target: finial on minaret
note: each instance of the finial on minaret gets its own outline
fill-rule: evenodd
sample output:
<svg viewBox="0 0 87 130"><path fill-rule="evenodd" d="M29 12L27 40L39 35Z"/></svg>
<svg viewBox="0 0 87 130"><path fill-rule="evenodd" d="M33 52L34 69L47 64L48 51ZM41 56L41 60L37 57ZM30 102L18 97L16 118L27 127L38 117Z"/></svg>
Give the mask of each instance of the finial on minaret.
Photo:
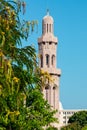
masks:
<svg viewBox="0 0 87 130"><path fill-rule="evenodd" d="M47 14L49 17L49 9L47 9Z"/></svg>

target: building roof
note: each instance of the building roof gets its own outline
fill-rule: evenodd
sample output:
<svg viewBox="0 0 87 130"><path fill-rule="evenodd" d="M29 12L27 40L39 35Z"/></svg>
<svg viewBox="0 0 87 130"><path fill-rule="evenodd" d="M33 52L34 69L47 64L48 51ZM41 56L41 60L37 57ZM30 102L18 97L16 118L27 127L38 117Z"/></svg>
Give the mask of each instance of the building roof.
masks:
<svg viewBox="0 0 87 130"><path fill-rule="evenodd" d="M46 16L43 17L43 21L49 21L53 22L54 21L52 16L50 16L48 9L47 12Z"/></svg>

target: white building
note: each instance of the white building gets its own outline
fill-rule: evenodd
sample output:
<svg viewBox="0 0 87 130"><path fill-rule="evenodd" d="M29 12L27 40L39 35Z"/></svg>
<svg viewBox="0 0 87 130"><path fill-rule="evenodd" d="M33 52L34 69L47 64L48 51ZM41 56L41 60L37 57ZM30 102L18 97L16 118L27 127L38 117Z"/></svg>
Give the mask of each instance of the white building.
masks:
<svg viewBox="0 0 87 130"><path fill-rule="evenodd" d="M72 116L75 112L80 111L82 110L64 110L60 101L59 96L59 85L60 87L59 83L61 74L61 70L60 69L56 67L56 62L57 56L56 56L58 41L57 37L54 36L54 21L53 19L49 14L48 12L47 14L44 18L43 16L42 25L42 34L40 38L38 38L39 55L40 55L39 63L39 67L43 70L48 72L54 80L54 82L47 81L47 83L45 87L44 85L43 91L44 97L52 107L52 108L56 110L57 109L58 111L56 115L54 115L58 118L59 122L58 124L55 124L55 128L56 127L60 128L58 127L64 126L68 124L68 120L70 116Z"/></svg>
<svg viewBox="0 0 87 130"><path fill-rule="evenodd" d="M83 109L63 109L61 102L59 102L59 107L60 105L59 110L59 126L61 127L62 126L66 126L68 123L69 118L75 113L81 111L85 111ZM87 111L86 109L85 112L86 111Z"/></svg>

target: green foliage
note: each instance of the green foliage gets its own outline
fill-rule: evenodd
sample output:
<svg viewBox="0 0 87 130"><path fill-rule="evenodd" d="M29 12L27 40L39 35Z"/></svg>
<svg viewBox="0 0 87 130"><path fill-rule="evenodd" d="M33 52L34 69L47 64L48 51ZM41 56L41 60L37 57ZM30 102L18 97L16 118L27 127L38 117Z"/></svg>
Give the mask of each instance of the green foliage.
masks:
<svg viewBox="0 0 87 130"><path fill-rule="evenodd" d="M72 123L68 125L61 128L61 130L81 130L81 126L77 123Z"/></svg>
<svg viewBox="0 0 87 130"><path fill-rule="evenodd" d="M82 130L87 130L87 125L83 127Z"/></svg>
<svg viewBox="0 0 87 130"><path fill-rule="evenodd" d="M6 130L11 128L15 128L14 129L18 126L17 124L18 118L20 114L21 110L20 112L21 107L25 109L23 106L24 102L25 94L24 96L21 92L20 94L19 88L20 82L19 84L19 79L16 77L12 77L12 70L11 65L8 60L8 62L5 62L7 61L3 58L5 57L1 55L0 58L2 58L2 62L1 63L2 65L0 66L0 70L3 70L0 73L0 126L2 129L6 129Z"/></svg>
<svg viewBox="0 0 87 130"><path fill-rule="evenodd" d="M41 88L40 71L37 65L36 58L36 54L35 49L31 46L22 47L22 39L25 40L28 38L28 35L30 27L32 32L34 29L35 24L37 24L37 21L21 21L19 15L21 13L21 9L23 9L23 15L25 12L25 2L20 0L14 1L4 0L0 0L0 130L43 130L44 127L50 125L50 123L57 121L54 117L53 115L54 115L56 111L53 111L48 104L43 98L43 96L41 92Z"/></svg>
<svg viewBox="0 0 87 130"><path fill-rule="evenodd" d="M46 129L47 130L59 130L55 127L51 126Z"/></svg>
<svg viewBox="0 0 87 130"><path fill-rule="evenodd" d="M33 88L35 89L29 89L29 93L26 101L27 107L31 107L32 105L31 111L30 109L31 112L29 113L32 113L33 117L31 117L30 123L31 124L31 123L34 124L35 127L36 123L38 125L38 129L41 129L41 126L49 125L51 121L52 122L56 121L58 120L53 117L53 116L55 112L56 111L53 111L51 110L49 105L48 105L47 101L44 100L43 97L42 93L40 93L39 89ZM31 125L31 130L32 129L34 128L32 128L33 126ZM36 119L37 117L37 121Z"/></svg>
<svg viewBox="0 0 87 130"><path fill-rule="evenodd" d="M32 31L34 27L37 23L37 21L30 21L20 20L19 14L21 10L21 6L23 6L23 8L25 8L23 2L24 4L23 0L21 3L21 0L14 1L4 0L0 0L0 47L2 50L3 54L9 58L11 58L13 60L15 59L16 61L15 57L17 54L17 57L21 55L21 52L24 49L24 50L26 49L27 53L25 54L29 54L32 50L34 52L36 51L32 48L31 50L31 47L27 49L27 48L22 48L22 50L16 47L18 46L22 46L22 41L20 40L25 39L27 39L29 33L30 27ZM32 55L34 54L33 52ZM19 53L20 55L18 55Z"/></svg>
<svg viewBox="0 0 87 130"><path fill-rule="evenodd" d="M69 123L77 122L81 127L85 127L83 126L87 125L87 111L82 111L75 113L71 118L70 116Z"/></svg>
<svg viewBox="0 0 87 130"><path fill-rule="evenodd" d="M87 111L80 111L75 113L74 114L74 115L70 117L68 123L69 121L69 125L62 128L60 129L63 130L86 130L87 128Z"/></svg>

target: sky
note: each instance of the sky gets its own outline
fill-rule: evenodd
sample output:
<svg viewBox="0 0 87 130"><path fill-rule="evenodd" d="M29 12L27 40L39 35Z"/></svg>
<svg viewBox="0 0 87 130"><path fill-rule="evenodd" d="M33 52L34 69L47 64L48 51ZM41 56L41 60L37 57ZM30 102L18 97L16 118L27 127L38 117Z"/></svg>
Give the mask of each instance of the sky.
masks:
<svg viewBox="0 0 87 130"><path fill-rule="evenodd" d="M23 44L28 45L33 44L38 52L38 47L37 38L41 36L42 32L42 19L46 14L46 10L49 9L50 15L53 17L54 21L54 33L58 38L57 57L57 67L61 69L62 72L60 80L60 100L62 103L64 109L86 109L87 107L87 0L25 0L26 2L26 12L24 16L23 15L23 19L30 20L38 20L38 32L36 28L35 27L35 31L31 34L30 32L30 35L28 39L28 42Z"/></svg>

